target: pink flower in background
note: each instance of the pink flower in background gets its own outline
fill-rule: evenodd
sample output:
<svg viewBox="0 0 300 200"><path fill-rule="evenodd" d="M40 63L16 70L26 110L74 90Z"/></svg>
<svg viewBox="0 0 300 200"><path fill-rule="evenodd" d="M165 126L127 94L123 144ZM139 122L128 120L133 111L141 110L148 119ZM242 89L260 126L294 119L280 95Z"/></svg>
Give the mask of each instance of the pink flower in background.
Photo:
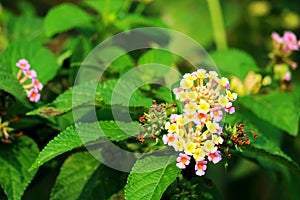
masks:
<svg viewBox="0 0 300 200"><path fill-rule="evenodd" d="M16 64L16 66L23 70L29 70L30 69L30 65L28 61L25 59L20 59Z"/></svg>
<svg viewBox="0 0 300 200"><path fill-rule="evenodd" d="M292 73L288 72L284 75L284 81L291 81L291 74Z"/></svg>
<svg viewBox="0 0 300 200"><path fill-rule="evenodd" d="M280 44L284 41L283 40L278 33L274 32L273 32L271 36L273 40Z"/></svg>
<svg viewBox="0 0 300 200"><path fill-rule="evenodd" d="M292 50L296 50L300 49L298 47L298 42L296 36L293 32L288 31L286 32L285 32L283 36L283 40L287 46L288 48L288 49Z"/></svg>
<svg viewBox="0 0 300 200"><path fill-rule="evenodd" d="M33 88L30 90L29 90L27 95L30 101L35 102L39 101L41 96L38 91L37 89Z"/></svg>

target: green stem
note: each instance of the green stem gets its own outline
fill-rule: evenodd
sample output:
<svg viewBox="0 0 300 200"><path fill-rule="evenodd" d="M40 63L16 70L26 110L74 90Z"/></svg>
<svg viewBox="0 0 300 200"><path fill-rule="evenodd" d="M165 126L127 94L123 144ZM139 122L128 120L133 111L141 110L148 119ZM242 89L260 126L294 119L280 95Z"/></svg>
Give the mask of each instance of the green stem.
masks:
<svg viewBox="0 0 300 200"><path fill-rule="evenodd" d="M226 34L223 21L222 12L219 0L207 0L211 18L213 28L214 36L216 44L218 50L225 50L227 49L227 45Z"/></svg>

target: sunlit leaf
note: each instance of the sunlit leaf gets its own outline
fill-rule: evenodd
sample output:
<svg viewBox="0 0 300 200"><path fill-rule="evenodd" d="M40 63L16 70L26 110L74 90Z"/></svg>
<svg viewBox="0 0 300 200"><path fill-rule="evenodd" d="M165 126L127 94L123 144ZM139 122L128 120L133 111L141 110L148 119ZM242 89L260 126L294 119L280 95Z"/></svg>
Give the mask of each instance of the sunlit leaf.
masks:
<svg viewBox="0 0 300 200"><path fill-rule="evenodd" d="M147 200L145 199L154 200L159 200L164 192L167 188L176 178L180 170L180 169L176 167L175 162L175 156L147 156L146 158L138 160L135 164L128 178L127 184L125 190L125 195L126 199L137 200Z"/></svg>
<svg viewBox="0 0 300 200"><path fill-rule="evenodd" d="M31 66L30 68L37 72L37 79L44 84L53 78L56 74L59 67L57 63L56 59L52 53L47 49L40 44L35 42L18 41L13 43L4 50L0 55L2 67L11 72L16 76L19 70L19 68L15 66L19 59L24 59L28 60Z"/></svg>
<svg viewBox="0 0 300 200"><path fill-rule="evenodd" d="M298 123L300 115L299 112L299 102L294 95L286 93L280 92L281 93L275 92L277 93L272 93L264 95L247 96L239 98L239 102L244 106L256 114L257 117L262 119L270 123L274 126L282 130L286 131L290 134L294 136L298 134Z"/></svg>
<svg viewBox="0 0 300 200"><path fill-rule="evenodd" d="M25 91L21 85L13 75L5 70L4 70L0 68L0 89L5 91L11 94L15 97L27 107L31 107L30 105L27 97Z"/></svg>
<svg viewBox="0 0 300 200"><path fill-rule="evenodd" d="M258 69L257 65L255 61L251 56L244 52L240 50L234 49L230 49L226 50L223 50L217 51L210 53L211 59L213 60L220 71L222 75L234 75L238 77L239 79L244 80L247 75L250 71L257 71Z"/></svg>
<svg viewBox="0 0 300 200"><path fill-rule="evenodd" d="M51 36L55 34L69 30L78 27L83 27L89 25L91 21L91 16L82 9L72 4L65 3L51 9L47 14L45 18L44 24L44 28L47 36Z"/></svg>

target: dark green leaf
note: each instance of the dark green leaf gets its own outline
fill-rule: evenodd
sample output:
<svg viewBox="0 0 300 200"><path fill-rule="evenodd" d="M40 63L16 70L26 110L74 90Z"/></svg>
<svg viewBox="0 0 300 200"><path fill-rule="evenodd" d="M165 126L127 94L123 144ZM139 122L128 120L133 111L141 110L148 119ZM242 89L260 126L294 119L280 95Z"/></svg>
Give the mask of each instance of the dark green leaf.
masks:
<svg viewBox="0 0 300 200"><path fill-rule="evenodd" d="M119 191L123 187L125 183L124 174L116 170L110 168L102 164L97 160L88 152L80 152L72 155L65 161L62 167L58 176L55 184L52 190L51 197L52 200L59 199L78 199L82 200L101 199L108 199L113 194Z"/></svg>
<svg viewBox="0 0 300 200"><path fill-rule="evenodd" d="M51 200L59 200L63 199L68 200L79 199L80 195L87 196L85 197L90 197L91 193L95 186L91 185L88 186L92 188L87 188L86 186L89 182L95 175L94 173L101 163L93 157L90 153L86 152L80 152L70 156L64 163L60 170L60 172L57 178L54 186L51 193ZM89 193L85 192L89 190Z"/></svg>
<svg viewBox="0 0 300 200"><path fill-rule="evenodd" d="M79 147L89 142L93 141L102 137L106 137L113 141L119 141L124 140L132 136L125 133L138 133L138 124L133 122L129 123L122 122L106 121L102 121L94 123L80 123L69 127L63 131L46 145L37 158L33 164L30 169L31 170L35 169L42 165L46 162L61 154L71 150ZM122 130L119 128L122 127ZM84 134L82 133L84 130Z"/></svg>
<svg viewBox="0 0 300 200"><path fill-rule="evenodd" d="M28 170L34 161L34 158L38 155L39 151L38 147L32 139L26 136L23 136L15 139L12 144L3 144L5 143L0 144L0 183L6 194L10 200L20 200L25 190L28 185L32 180L37 170L36 169L29 172Z"/></svg>
<svg viewBox="0 0 300 200"><path fill-rule="evenodd" d="M265 159L266 165L268 165L270 161L276 163L281 164L292 170L298 174L299 176L300 174L300 168L298 164L294 161L287 155L275 144L268 140L262 136L260 136L255 140L251 141L251 146L246 145L242 147L244 153L249 152L253 154L249 154L245 156L250 157L256 159L259 157L263 157ZM275 166L273 167L278 167L276 166Z"/></svg>

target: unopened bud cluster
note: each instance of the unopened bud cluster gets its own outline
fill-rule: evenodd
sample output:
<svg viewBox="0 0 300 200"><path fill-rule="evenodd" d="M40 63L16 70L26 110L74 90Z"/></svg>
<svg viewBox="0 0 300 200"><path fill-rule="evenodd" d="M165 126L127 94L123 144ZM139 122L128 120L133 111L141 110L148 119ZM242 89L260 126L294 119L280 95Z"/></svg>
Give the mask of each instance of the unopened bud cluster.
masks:
<svg viewBox="0 0 300 200"><path fill-rule="evenodd" d="M146 135L151 134L152 138L155 139L156 137L161 131L167 121L168 112L172 111L172 109L176 108L176 106L173 102L171 105L166 105L163 103L159 104L158 105L154 99L148 113L144 113L144 115L139 118L140 124L141 122L140 127L138 135L138 140L143 143L145 141L144 138Z"/></svg>

